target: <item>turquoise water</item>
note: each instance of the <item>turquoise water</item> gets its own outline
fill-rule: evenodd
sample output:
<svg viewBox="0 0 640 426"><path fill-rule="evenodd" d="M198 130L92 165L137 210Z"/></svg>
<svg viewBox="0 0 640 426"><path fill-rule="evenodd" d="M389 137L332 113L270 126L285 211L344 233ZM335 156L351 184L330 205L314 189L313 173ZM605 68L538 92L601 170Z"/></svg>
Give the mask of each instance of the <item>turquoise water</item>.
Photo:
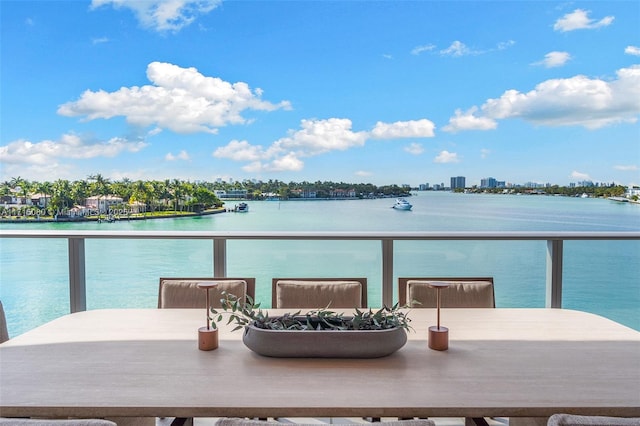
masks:
<svg viewBox="0 0 640 426"><path fill-rule="evenodd" d="M243 214L227 213L203 217L107 223L55 224L0 224L0 229L73 229L207 231L604 231L640 231L640 206L606 200L557 197L453 194L446 192L421 192L409 199L414 206L411 212L391 210L394 199L327 201L249 202L250 212ZM395 279L399 276L494 276L497 307L543 307L545 296L546 241L425 241L395 242ZM211 276L213 250L211 241L115 240L86 240L87 309L114 307L135 307L154 308L157 303L158 278L174 276ZM380 304L381 256L378 241L242 241L228 241L227 272L229 276L249 276L257 278L257 299L269 306L271 277L336 276L363 276L369 279L369 300L371 305ZM593 312L640 330L640 241L566 241L564 247L563 307ZM0 296L6 311L10 335L14 336L69 312L67 240L0 239Z"/></svg>

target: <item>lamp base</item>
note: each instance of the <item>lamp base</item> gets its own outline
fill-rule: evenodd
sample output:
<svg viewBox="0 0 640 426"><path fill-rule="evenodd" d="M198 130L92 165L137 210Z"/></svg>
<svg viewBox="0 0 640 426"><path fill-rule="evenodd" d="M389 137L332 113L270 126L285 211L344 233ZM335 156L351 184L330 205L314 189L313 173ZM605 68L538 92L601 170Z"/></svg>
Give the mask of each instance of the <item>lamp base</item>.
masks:
<svg viewBox="0 0 640 426"><path fill-rule="evenodd" d="M198 349L205 351L209 351L218 348L218 329L207 329L207 327L202 327L198 329Z"/></svg>
<svg viewBox="0 0 640 426"><path fill-rule="evenodd" d="M448 327L439 326L441 327L434 326L430 326L429 329L428 344L430 349L436 350L443 351L448 349L448 340L449 342L448 333Z"/></svg>

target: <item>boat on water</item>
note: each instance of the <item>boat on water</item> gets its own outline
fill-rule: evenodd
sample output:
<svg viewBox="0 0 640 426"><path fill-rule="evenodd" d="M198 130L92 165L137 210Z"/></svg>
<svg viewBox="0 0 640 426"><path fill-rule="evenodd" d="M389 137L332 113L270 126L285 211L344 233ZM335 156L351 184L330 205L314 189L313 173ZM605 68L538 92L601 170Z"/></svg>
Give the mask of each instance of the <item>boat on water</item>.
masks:
<svg viewBox="0 0 640 426"><path fill-rule="evenodd" d="M233 211L235 212L244 213L249 211L249 207L247 203L242 202L237 205L235 205Z"/></svg>
<svg viewBox="0 0 640 426"><path fill-rule="evenodd" d="M402 198L397 198L395 204L391 207L398 210L411 210L412 206L406 199Z"/></svg>
<svg viewBox="0 0 640 426"><path fill-rule="evenodd" d="M619 202L628 202L631 200L625 197L617 196L612 196L607 198L610 199L608 200Z"/></svg>

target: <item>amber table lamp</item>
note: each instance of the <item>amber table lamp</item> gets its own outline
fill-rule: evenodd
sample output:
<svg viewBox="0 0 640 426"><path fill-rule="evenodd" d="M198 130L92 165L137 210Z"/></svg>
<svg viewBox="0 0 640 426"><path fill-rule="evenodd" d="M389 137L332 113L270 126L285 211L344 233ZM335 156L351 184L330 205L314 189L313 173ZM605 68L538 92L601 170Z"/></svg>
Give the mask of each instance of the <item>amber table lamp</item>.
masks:
<svg viewBox="0 0 640 426"><path fill-rule="evenodd" d="M441 298L441 289L448 287L448 283L444 282L434 282L429 285L436 290L437 310L437 326L429 326L428 344L431 349L443 351L448 349L448 328L440 325Z"/></svg>
<svg viewBox="0 0 640 426"><path fill-rule="evenodd" d="M218 330L212 323L212 319L210 314L211 310L209 290L218 286L216 282L199 282L198 287L206 291L206 327L200 327L198 331L198 346L200 350L206 351L215 350L218 346Z"/></svg>

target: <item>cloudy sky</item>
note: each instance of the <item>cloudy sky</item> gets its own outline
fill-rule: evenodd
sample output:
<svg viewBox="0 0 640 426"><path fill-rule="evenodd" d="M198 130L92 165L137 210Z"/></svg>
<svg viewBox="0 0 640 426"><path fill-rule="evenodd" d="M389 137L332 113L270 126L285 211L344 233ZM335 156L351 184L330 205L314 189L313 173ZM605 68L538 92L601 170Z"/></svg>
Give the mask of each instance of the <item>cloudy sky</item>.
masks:
<svg viewBox="0 0 640 426"><path fill-rule="evenodd" d="M367 182L378 184L449 183L450 176L466 176L468 186L487 176L513 183L538 182L564 185L584 180L640 185L640 3L636 1L338 1L104 0L82 1L0 1L1 50L0 181L19 176L31 180L82 179L97 173L111 179L266 180Z"/></svg>

